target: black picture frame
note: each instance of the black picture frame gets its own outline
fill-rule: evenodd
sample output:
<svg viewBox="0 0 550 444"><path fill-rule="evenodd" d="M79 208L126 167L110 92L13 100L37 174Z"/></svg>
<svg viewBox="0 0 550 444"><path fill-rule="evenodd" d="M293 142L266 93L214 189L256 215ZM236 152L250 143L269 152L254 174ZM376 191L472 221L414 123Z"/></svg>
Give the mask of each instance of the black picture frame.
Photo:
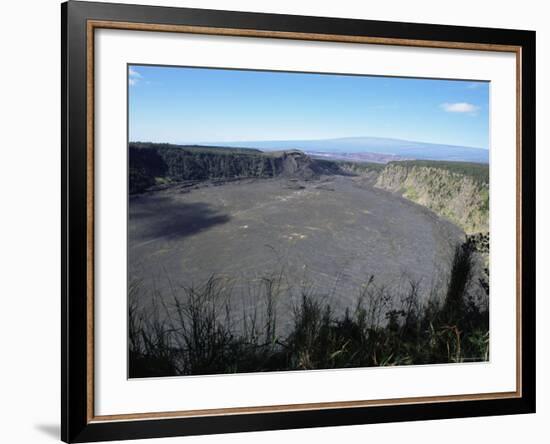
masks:
<svg viewBox="0 0 550 444"><path fill-rule="evenodd" d="M62 187L62 326L61 438L66 442L82 442L300 428L514 414L535 412L535 90L535 32L527 31L300 16L68 1L61 5L62 139L61 181ZM96 421L90 416L89 377L92 371L88 358L91 319L87 297L90 276L89 271L88 225L89 217L87 173L90 165L87 157L89 112L87 106L87 23L91 20L236 29L323 35L470 43L489 45L511 45L521 48L521 116L521 258L521 292L520 367L521 395L511 398L431 402L259 413L109 421Z"/></svg>

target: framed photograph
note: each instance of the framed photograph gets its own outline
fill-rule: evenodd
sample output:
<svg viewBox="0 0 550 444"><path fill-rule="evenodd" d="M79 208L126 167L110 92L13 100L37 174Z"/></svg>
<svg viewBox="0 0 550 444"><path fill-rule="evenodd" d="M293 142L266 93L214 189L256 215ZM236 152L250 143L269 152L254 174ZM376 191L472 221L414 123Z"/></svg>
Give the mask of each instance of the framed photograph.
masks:
<svg viewBox="0 0 550 444"><path fill-rule="evenodd" d="M82 442L525 413L535 412L535 32L527 31L68 1L62 5L62 440Z"/></svg>

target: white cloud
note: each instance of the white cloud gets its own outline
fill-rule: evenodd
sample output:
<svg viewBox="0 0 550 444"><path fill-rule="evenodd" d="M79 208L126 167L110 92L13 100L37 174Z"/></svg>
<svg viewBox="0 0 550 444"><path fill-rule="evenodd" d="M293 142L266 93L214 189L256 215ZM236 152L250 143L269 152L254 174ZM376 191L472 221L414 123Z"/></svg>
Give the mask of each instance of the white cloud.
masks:
<svg viewBox="0 0 550 444"><path fill-rule="evenodd" d="M129 81L129 85L132 86L136 85L143 77L139 72L131 68L130 67L128 73Z"/></svg>
<svg viewBox="0 0 550 444"><path fill-rule="evenodd" d="M465 102L457 102L455 103L443 103L441 106L443 110L447 112L458 113L468 113L473 114L480 108L472 104Z"/></svg>
<svg viewBox="0 0 550 444"><path fill-rule="evenodd" d="M142 78L142 75L137 71L131 68L129 68L129 76L135 78Z"/></svg>

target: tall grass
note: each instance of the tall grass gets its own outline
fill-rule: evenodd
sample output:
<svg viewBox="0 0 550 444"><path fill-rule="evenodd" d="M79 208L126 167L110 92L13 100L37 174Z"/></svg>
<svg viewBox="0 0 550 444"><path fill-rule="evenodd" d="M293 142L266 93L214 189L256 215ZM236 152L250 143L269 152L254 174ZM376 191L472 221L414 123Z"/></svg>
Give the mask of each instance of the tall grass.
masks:
<svg viewBox="0 0 550 444"><path fill-rule="evenodd" d="M390 289L374 285L373 275L365 283L354 307L339 315L317 295L304 288L292 311L292 322L285 334L278 333L277 302L284 294L282 273L261 280L263 302L236 322L231 301L232 289L224 279L212 277L203 286L182 288L172 294L172 300L143 307L138 305L141 295L140 285L131 285L129 297L129 376L133 378L160 376L190 375L289 370L446 363L488 360L489 350L489 310L469 297L468 288L473 276L474 256L467 244L456 247L446 288L442 289L445 296L442 301L432 297L427 303L421 303L419 293L420 283L410 279L405 296L397 303ZM263 313L258 313L258 306L263 306Z"/></svg>

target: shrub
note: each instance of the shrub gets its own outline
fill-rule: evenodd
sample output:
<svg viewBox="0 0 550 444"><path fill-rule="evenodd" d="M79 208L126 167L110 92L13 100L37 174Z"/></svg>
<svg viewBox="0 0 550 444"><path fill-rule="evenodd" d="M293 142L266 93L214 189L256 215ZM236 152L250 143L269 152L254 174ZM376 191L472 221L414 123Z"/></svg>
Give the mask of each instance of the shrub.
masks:
<svg viewBox="0 0 550 444"><path fill-rule="evenodd" d="M141 297L139 285L131 285L129 297L129 347L130 377L186 375L284 370L315 369L460 362L488 360L489 350L489 326L488 309L474 303L468 295L468 289L473 273L474 255L467 244L455 247L449 278L445 288L432 289L433 295L444 290L444 301L433 299L421 305L419 295L420 282L410 281L407 292L398 305L387 288L374 286L374 277L370 276L359 295L355 308L338 317L329 305L321 302L322 297L304 290L293 310L293 321L289 332L280 336L277 329L277 301L282 292L283 273L262 279L262 291L255 298L265 297L265 313L259 317L257 309L242 318L241 325L234 325L231 309L231 285L213 276L201 287L184 287L174 290L171 305L154 303L146 309L136 303Z"/></svg>

